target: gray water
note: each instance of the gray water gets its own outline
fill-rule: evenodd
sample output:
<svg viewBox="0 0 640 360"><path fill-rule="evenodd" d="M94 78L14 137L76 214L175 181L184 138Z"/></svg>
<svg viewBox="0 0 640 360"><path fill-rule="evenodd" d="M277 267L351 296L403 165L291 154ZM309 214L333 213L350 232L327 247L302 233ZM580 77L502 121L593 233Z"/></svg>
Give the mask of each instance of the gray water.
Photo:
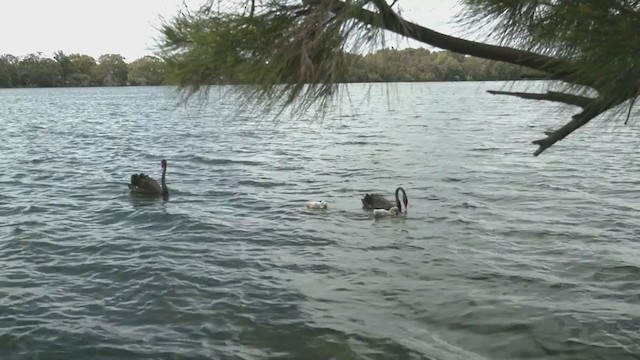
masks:
<svg viewBox="0 0 640 360"><path fill-rule="evenodd" d="M574 109L557 111L557 105L486 94L485 89L502 89L503 83L435 83L429 84L349 85L349 95L321 121L312 115L296 120L284 118L277 126L261 115L234 115L235 98L212 91L209 103L177 108L172 87L0 90L0 185L0 352L2 359L613 359L640 359L640 231L638 126L596 121L536 158L530 141L568 120ZM407 216L375 220L359 201L366 192L380 192L392 198L396 186L404 186L410 199ZM126 185L132 173L144 172L158 178L161 158L168 159L169 199L147 199L130 196ZM330 204L328 210L306 210L306 201L324 199Z"/></svg>

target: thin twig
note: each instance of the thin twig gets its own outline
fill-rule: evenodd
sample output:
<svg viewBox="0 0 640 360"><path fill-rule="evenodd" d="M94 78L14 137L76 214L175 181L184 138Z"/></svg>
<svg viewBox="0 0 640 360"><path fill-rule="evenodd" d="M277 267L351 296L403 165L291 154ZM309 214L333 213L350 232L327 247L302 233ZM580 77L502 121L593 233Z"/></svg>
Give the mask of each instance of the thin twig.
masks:
<svg viewBox="0 0 640 360"><path fill-rule="evenodd" d="M637 95L633 98L632 98L630 103L628 113L625 121L624 124L627 125L628 121L629 120L632 109L633 106L638 96Z"/></svg>

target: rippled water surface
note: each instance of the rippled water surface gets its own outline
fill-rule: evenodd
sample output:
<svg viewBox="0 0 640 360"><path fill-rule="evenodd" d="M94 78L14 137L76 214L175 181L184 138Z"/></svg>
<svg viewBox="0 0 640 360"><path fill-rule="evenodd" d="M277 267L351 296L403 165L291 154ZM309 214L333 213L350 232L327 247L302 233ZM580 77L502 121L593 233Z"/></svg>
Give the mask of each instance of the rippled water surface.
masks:
<svg viewBox="0 0 640 360"><path fill-rule="evenodd" d="M345 100L322 121L311 115L296 121L285 119L276 126L265 116L234 115L234 98L212 92L209 103L176 108L172 88L113 88L0 90L0 186L0 352L2 359L612 359L640 359L640 163L636 156L640 139L637 126L597 121L536 158L531 142L570 118L571 110L557 111L556 105L486 94L485 89L501 89L501 83L349 85L350 104ZM410 209L406 217L377 219L362 209L360 199L366 192L382 192L390 198L400 184L408 191ZM132 173L144 172L158 178L161 158L168 159L169 199L131 197L126 185ZM328 210L306 210L305 201L325 199L329 204Z"/></svg>

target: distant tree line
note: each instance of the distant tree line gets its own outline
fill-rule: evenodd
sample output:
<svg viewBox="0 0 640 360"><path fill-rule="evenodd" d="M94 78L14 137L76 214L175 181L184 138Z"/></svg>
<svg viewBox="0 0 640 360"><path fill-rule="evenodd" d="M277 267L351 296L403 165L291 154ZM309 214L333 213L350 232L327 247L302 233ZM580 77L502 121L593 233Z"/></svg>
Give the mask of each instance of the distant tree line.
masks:
<svg viewBox="0 0 640 360"><path fill-rule="evenodd" d="M0 88L25 87L63 87L169 85L173 83L169 77L166 64L161 58L153 56L145 56L129 63L119 54L107 54L100 56L97 60L90 56L81 54L67 54L58 50L51 59L38 52L19 57L8 54L0 55ZM363 55L347 54L347 58L352 64L344 82L407 82L517 80L524 74L522 68L509 64L461 55L447 51L431 52L425 49L408 49L402 50L384 49L371 54ZM226 81L212 79L212 83L221 83Z"/></svg>
<svg viewBox="0 0 640 360"><path fill-rule="evenodd" d="M138 85L160 85L165 84L166 74L166 65L160 58L153 56L145 56L127 64L124 58L117 54L107 54L100 56L97 60L90 56L81 54L66 54L61 51L57 51L52 58L46 57L39 53L18 57L8 54L0 55L0 87L8 88L15 87L60 87L113 86Z"/></svg>

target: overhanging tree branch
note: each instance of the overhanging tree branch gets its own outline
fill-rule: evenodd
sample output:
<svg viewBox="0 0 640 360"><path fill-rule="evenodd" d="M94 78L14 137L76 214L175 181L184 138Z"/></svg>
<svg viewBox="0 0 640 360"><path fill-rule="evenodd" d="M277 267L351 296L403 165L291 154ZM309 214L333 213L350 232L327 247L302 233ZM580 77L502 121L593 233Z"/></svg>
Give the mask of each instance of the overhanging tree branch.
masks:
<svg viewBox="0 0 640 360"><path fill-rule="evenodd" d="M378 30L386 30L407 38L453 52L528 68L534 70L537 78L565 82L567 87L596 90L594 98L561 92L539 93L488 91L496 94L575 105L583 108L567 124L534 143L540 146L535 155L540 153L601 114L639 95L640 86L636 65L637 42L633 35L640 22L640 17L622 16L614 12L616 3L624 0L601 1L598 8L572 2L522 2L507 0L465 0L468 5L476 7L476 15L499 20L504 34L502 38L526 44L528 49L539 48L555 56L509 47L486 44L443 34L403 19L392 8L396 0L273 0L266 2L260 11L256 8L239 16L233 13L210 18L206 12L193 18L179 19L164 28L166 56L182 86L188 85L192 94L214 77L258 85L244 88L245 101L255 101L270 107L283 99L285 106L297 104L296 110L303 110L320 99L325 104L335 93L336 85L344 80L350 62L344 48L349 43L356 48L375 41ZM247 5L255 5L255 0L242 0ZM604 28L594 31L593 24L601 24ZM640 11L633 9L631 16Z"/></svg>
<svg viewBox="0 0 640 360"><path fill-rule="evenodd" d="M612 97L602 93L603 88L596 78L586 77L578 65L568 61L514 48L486 44L463 39L443 34L405 20L395 13L384 0L372 0L379 12L377 13L361 8L356 10L346 2L339 0L304 0L308 5L330 2L330 10L335 13L350 13L352 17L366 24L384 29L395 33L439 48L486 59L505 62L544 72L549 80L560 80L571 84L589 87L600 92L598 98L591 98L554 92L543 94L491 92L497 94L511 95L529 99L554 101L582 107L584 111L573 116L572 120L556 131L548 133L546 138L532 142L540 147L534 153L535 157L556 143L604 112L626 101L632 96Z"/></svg>

